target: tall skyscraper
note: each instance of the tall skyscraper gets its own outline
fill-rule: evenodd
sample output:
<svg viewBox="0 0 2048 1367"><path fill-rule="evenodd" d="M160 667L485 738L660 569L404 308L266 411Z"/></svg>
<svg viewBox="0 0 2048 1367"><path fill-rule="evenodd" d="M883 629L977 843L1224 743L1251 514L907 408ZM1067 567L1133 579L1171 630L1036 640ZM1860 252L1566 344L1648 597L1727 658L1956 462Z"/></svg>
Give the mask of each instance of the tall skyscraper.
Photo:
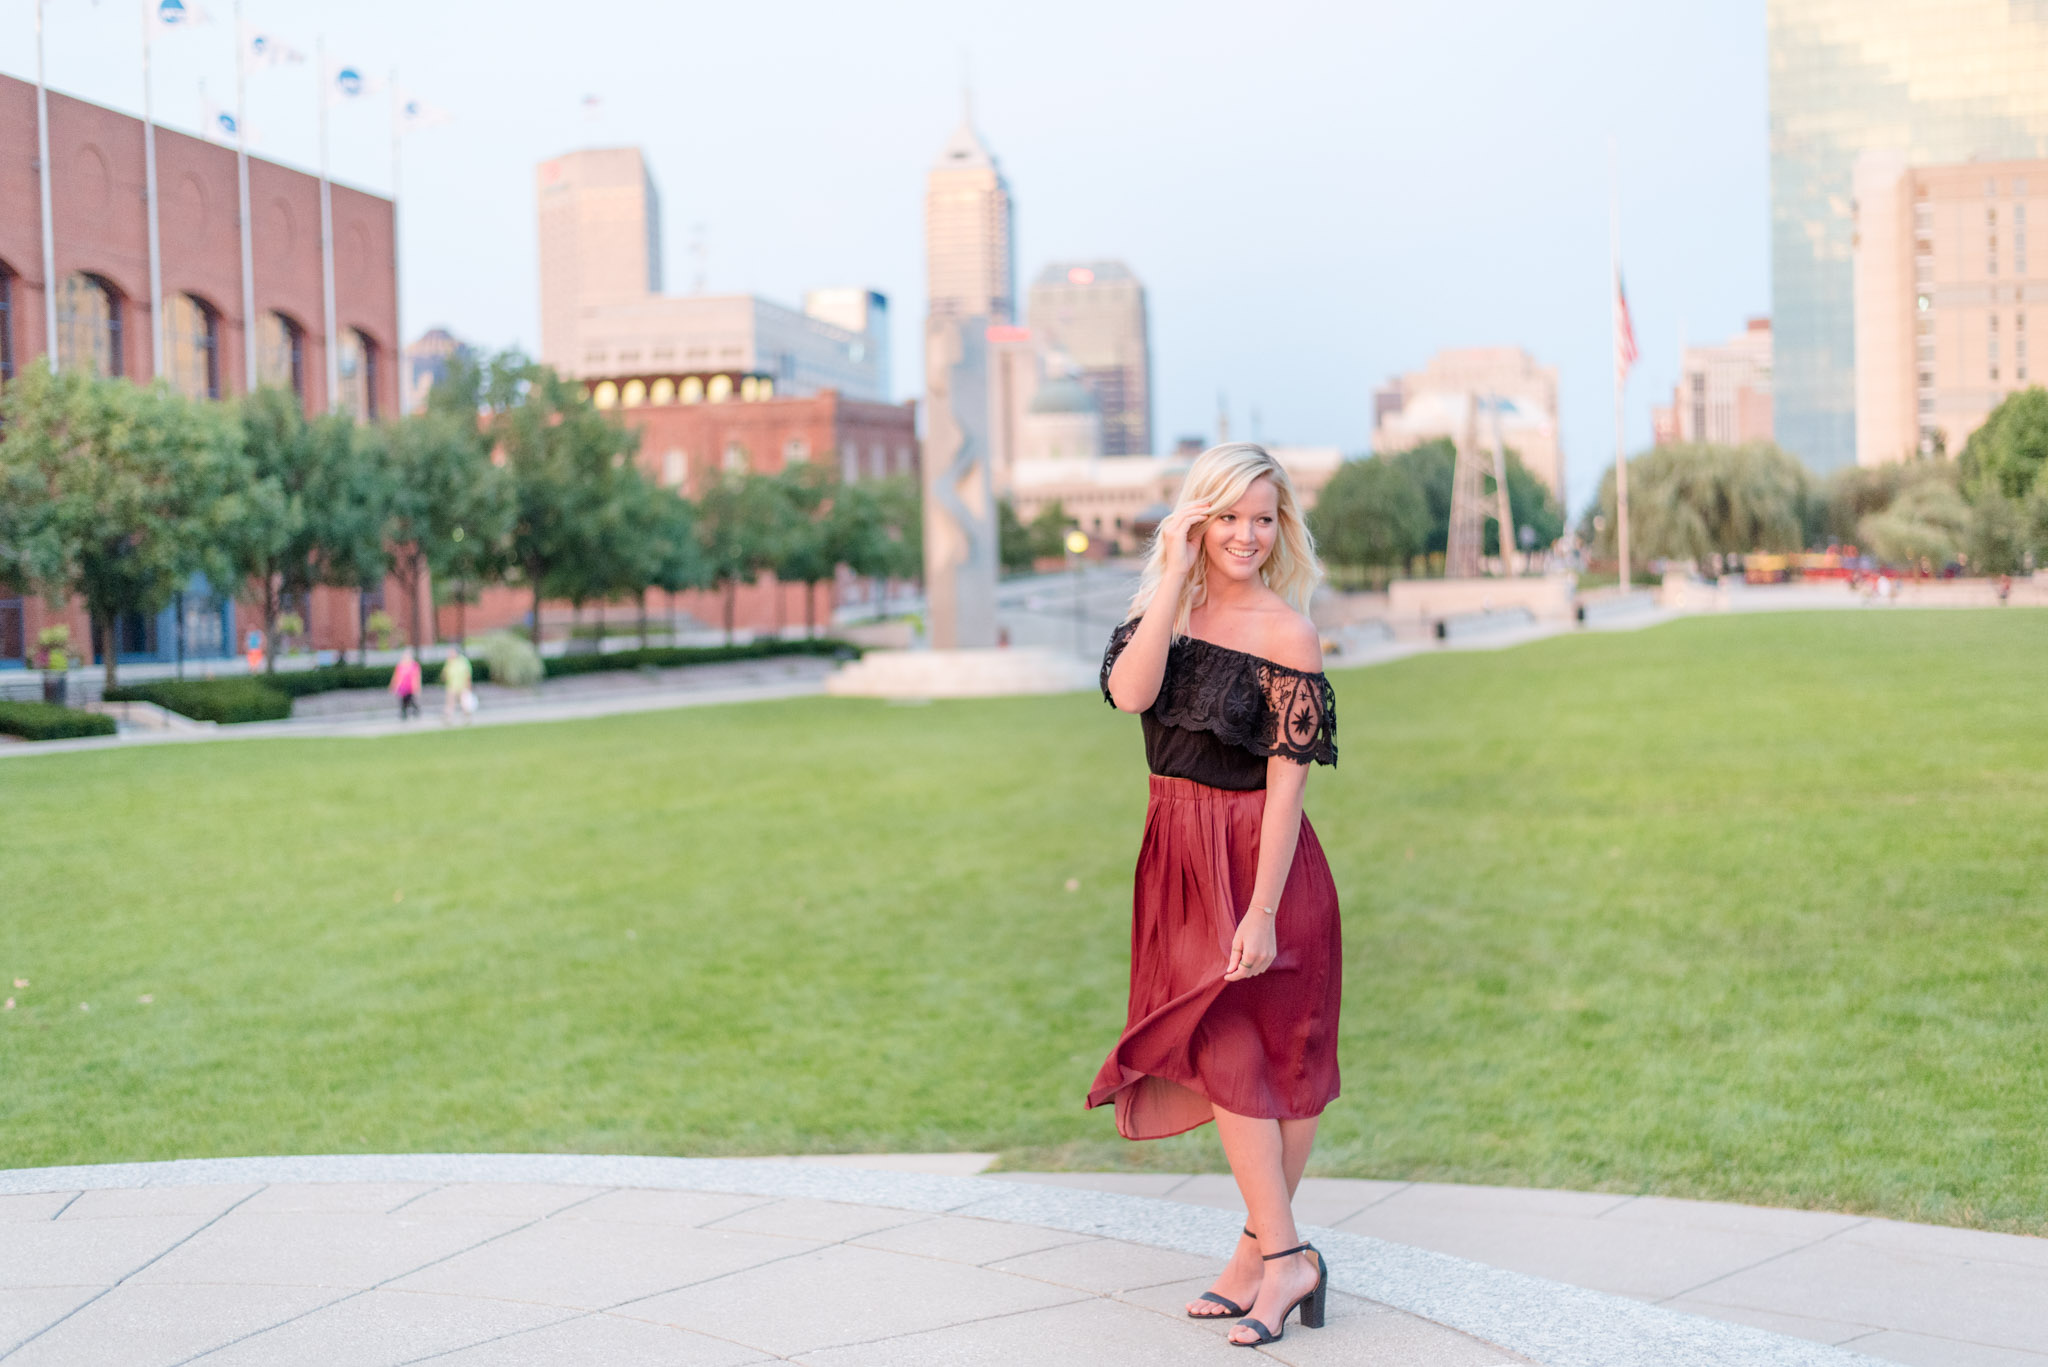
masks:
<svg viewBox="0 0 2048 1367"><path fill-rule="evenodd" d="M1865 151L1896 150L1912 165L2042 157L2048 146L2048 16L2038 6L1988 1L1963 5L1944 0L1768 0L1771 155L1775 429L1779 443L1818 470L1830 469L1856 459L1856 328L1853 302L1854 164Z"/></svg>
<svg viewBox="0 0 2048 1367"><path fill-rule="evenodd" d="M1860 157L1855 168L1856 230L1854 251L1857 463L1877 465L1942 451L1953 457L1994 408L2013 392L2040 382L2040 369L2030 369L2028 318L2030 298L2039 327L2044 288L2029 268L2029 209L2037 226L2048 209L2048 161L1979 161L1932 167L1908 166L1898 152L1872 152Z"/></svg>
<svg viewBox="0 0 2048 1367"><path fill-rule="evenodd" d="M867 289L814 290L804 311L744 294L662 295L659 196L637 148L578 151L540 163L537 170L542 330L540 359L564 375L586 379L641 378L644 392L653 392L664 378L674 393L726 392L707 388L716 374L728 376L727 389L762 391L792 396L834 389L849 399L886 400L889 390L886 297ZM699 387L682 383L698 376Z"/></svg>
<svg viewBox="0 0 2048 1367"><path fill-rule="evenodd" d="M659 198L638 148L582 150L542 162L537 169L542 359L562 369L572 366L579 318L591 308L636 301L660 292L662 285Z"/></svg>
<svg viewBox="0 0 2048 1367"><path fill-rule="evenodd" d="M1029 327L1047 353L1064 353L1096 400L1101 413L1103 454L1112 456L1151 454L1152 446L1148 315L1144 287L1124 264L1113 260L1078 263L1056 263L1047 267L1032 285L1029 300Z"/></svg>
<svg viewBox="0 0 2048 1367"><path fill-rule="evenodd" d="M998 163L965 117L929 174L926 201L926 234L929 314L933 318L982 317L999 324L1013 322L1015 310L1015 279L1011 197Z"/></svg>
<svg viewBox="0 0 2048 1367"><path fill-rule="evenodd" d="M1679 377L1669 407L1652 408L1652 426L1656 444L1699 443L1734 445L1773 440L1771 324L1769 318L1751 318L1743 332L1722 345L1691 345L1681 349Z"/></svg>

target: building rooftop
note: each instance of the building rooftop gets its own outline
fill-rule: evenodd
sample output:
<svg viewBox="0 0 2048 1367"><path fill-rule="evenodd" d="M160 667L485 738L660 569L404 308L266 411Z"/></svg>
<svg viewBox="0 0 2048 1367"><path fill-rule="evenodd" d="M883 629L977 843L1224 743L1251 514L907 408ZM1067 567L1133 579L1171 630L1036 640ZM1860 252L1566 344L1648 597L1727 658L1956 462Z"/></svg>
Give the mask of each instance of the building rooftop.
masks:
<svg viewBox="0 0 2048 1367"><path fill-rule="evenodd" d="M937 165L941 169L995 168L995 159L968 119L963 119L942 149Z"/></svg>

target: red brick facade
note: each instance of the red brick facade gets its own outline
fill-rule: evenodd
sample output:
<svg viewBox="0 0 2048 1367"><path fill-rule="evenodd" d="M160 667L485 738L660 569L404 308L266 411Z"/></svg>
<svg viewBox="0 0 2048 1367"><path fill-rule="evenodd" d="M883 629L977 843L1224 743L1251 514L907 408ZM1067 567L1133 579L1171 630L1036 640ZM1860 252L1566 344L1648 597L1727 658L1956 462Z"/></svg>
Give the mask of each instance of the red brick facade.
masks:
<svg viewBox="0 0 2048 1367"><path fill-rule="evenodd" d="M56 279L83 272L106 282L119 302L118 373L147 383L153 367L143 122L118 112L53 92L48 95ZM156 137L163 298L189 294L216 315L219 388L223 397L247 392L236 155L232 149L159 127ZM328 408L318 178L252 157L249 166L255 308L259 318L274 311L297 325L301 341L298 380L309 414ZM43 271L35 86L0 75L0 270L7 278L6 352L17 369L33 364L49 350ZM379 416L400 412L393 202L336 184L332 187L337 329L362 333L373 349L372 395ZM355 644L355 595L350 591L316 590L309 615L316 647ZM76 606L56 611L31 595L18 608L27 644L47 623L69 621L76 649L89 638ZM392 585L393 618L407 621ZM247 629L245 610L234 634Z"/></svg>
<svg viewBox="0 0 2048 1367"><path fill-rule="evenodd" d="M721 469L777 473L796 460L831 461L846 479L918 474L919 453L914 402L894 405L845 399L831 390L813 396L689 403L642 404L613 410L642 437L637 460L647 477L695 497ZM805 591L803 585L780 584L770 576L737 592L734 625L747 633L797 626L805 622ZM469 632L523 622L531 608L530 597L518 590L490 590L463 615ZM723 605L718 593L686 592L674 595L673 610L712 625L722 623ZM543 623L554 635L569 622L567 604L546 604ZM837 594L821 586L813 609L824 626L837 602ZM650 594L649 616L665 621L671 607L668 594ZM457 616L452 606L439 609L438 625L443 635L454 635ZM613 605L607 620L624 623L635 609L632 605Z"/></svg>

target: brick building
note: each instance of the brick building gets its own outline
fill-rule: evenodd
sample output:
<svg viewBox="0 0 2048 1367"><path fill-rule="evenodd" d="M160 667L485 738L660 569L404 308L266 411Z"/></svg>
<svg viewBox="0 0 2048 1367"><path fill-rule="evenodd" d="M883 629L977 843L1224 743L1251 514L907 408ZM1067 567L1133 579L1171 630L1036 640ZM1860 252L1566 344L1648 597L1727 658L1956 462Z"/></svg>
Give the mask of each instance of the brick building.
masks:
<svg viewBox="0 0 2048 1367"><path fill-rule="evenodd" d="M618 376L586 381L594 402L641 435L637 463L650 479L695 498L722 472L775 474L796 463L830 461L846 481L918 475L919 461L915 403L889 404L845 398L833 390L796 397L777 394L772 377L723 372ZM747 632L774 630L803 623L805 587L765 578L739 591L735 607L735 627ZM463 622L469 631L524 622L532 605L523 589L496 589L466 611ZM650 594L652 612L686 614L707 625L722 622L723 603L716 592ZM556 635L570 618L567 605L545 604L543 626ZM455 635L456 610L444 606L438 619L443 635ZM821 622L840 598L836 588L831 601L816 604Z"/></svg>
<svg viewBox="0 0 2048 1367"><path fill-rule="evenodd" d="M0 382L49 353L45 291L57 292L59 363L146 382L155 374L194 397L226 397L249 392L245 338L255 329L257 380L299 393L310 415L329 408L318 178L252 156L249 165L255 317L244 317L238 182L235 151L160 126L155 133L165 338L158 357L151 303L143 123L116 111L52 92L48 96L55 282L43 278L35 86L0 75ZM400 411L393 202L336 184L332 188L340 391L334 404L366 420ZM117 624L117 647L123 660L171 659L182 636L186 659L231 653L237 631L233 604L196 578L178 608ZM0 667L20 663L41 627L56 619L70 623L75 647L89 640L88 626L76 604L54 610L31 596L0 599ZM355 643L357 594L320 589L300 609L318 647Z"/></svg>

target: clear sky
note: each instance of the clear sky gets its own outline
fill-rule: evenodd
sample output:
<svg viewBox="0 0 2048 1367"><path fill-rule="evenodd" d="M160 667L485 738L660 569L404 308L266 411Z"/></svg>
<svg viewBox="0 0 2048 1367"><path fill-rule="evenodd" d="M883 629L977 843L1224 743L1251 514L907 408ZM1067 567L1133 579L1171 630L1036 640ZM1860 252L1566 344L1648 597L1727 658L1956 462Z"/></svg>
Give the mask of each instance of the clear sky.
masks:
<svg viewBox="0 0 2048 1367"><path fill-rule="evenodd" d="M971 80L976 123L1002 163L1017 201L1019 289L1051 258L1125 259L1150 290L1158 441L1214 432L1218 393L1227 394L1234 434L1363 450L1369 443L1373 387L1445 345L1518 343L1561 370L1563 432L1575 507L1613 458L1609 359L1607 138L1618 144L1624 265L1643 359L1628 389L1629 444L1647 445L1649 404L1669 397L1681 338L1720 341L1769 306L1766 69L1763 0L1468 0L1464 3L1005 3L698 5L672 1L245 0L245 20L305 50L307 64L251 74L248 117L264 155L312 169L318 162L314 43L455 113L457 122L407 138L401 193L403 322L409 336L438 323L483 346L537 346L533 163L575 146L635 143L647 152L662 196L669 289L691 287L698 235L709 289L755 291L793 304L814 284L871 284L891 297L898 397L919 390L923 175L960 116L963 78ZM139 113L139 0L46 0L52 86ZM163 124L198 129L202 82L215 103L232 103L232 0L201 0L214 22L156 44L156 112ZM387 101L380 94L334 113L331 163L336 178L388 193L392 179ZM33 77L33 0L0 0L0 71Z"/></svg>

